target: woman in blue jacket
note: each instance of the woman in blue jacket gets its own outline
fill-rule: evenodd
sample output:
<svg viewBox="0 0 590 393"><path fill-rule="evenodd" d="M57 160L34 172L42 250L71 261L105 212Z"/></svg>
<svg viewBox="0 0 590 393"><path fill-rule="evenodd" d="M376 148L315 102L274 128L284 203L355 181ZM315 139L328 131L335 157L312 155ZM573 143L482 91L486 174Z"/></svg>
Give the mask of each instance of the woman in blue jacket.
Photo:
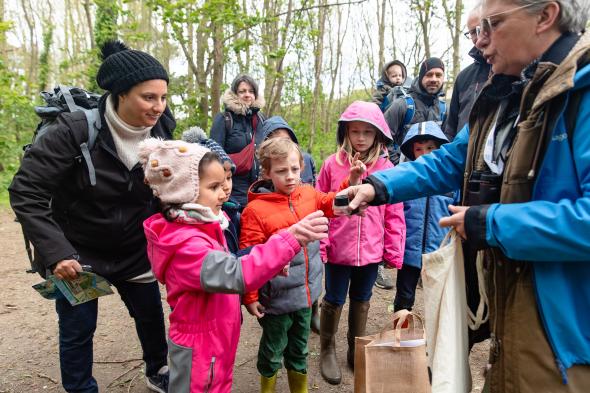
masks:
<svg viewBox="0 0 590 393"><path fill-rule="evenodd" d="M370 204L395 203L423 196L439 194L461 187L465 192L462 207L450 206L452 216L441 220L441 225L454 227L474 250L483 249L489 271L487 280L490 311L491 348L486 383L491 393L534 392L587 392L590 385L590 263L590 157L590 59L590 33L582 33L588 20L588 2L580 0L539 1L533 0L484 0L477 44L495 74L481 92L470 115L469 125L461 131L453 142L420 159L368 177L365 184L345 190L352 199L349 209Z"/></svg>

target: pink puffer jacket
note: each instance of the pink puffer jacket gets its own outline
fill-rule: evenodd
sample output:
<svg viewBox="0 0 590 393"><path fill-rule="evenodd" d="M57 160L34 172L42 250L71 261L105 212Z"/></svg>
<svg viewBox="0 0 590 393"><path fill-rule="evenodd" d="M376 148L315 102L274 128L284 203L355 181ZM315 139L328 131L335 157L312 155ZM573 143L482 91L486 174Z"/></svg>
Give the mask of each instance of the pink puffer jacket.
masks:
<svg viewBox="0 0 590 393"><path fill-rule="evenodd" d="M364 216L341 217L330 220L329 238L322 243L322 260L336 264L354 266L362 266L373 263L384 261L391 267L401 268L403 261L406 233L405 221L402 203L390 205L372 206L367 209ZM338 146L342 145L346 134L347 122L360 121L374 125L385 138L391 140L391 133L380 109L376 104L367 102L355 101L343 112L339 120L337 134ZM323 164L315 187L322 192L338 191L340 184L349 175L350 165L343 152L340 165L336 160L336 154L331 155ZM380 170L394 167L386 157L380 157L373 166L369 165L362 179Z"/></svg>
<svg viewBox="0 0 590 393"><path fill-rule="evenodd" d="M228 253L224 236L219 223L183 224L168 221L159 213L144 221L144 228L148 242L148 255L155 275L160 282L166 285L168 303L172 309L170 316L169 341L170 392L192 392L227 393L231 391L234 363L239 339L241 318L239 293L255 290L276 275L302 249L294 237L286 230L271 236L265 244L254 247L249 255L239 258Z"/></svg>
<svg viewBox="0 0 590 393"><path fill-rule="evenodd" d="M321 255L323 260L336 264L354 266L362 266L373 263L384 261L391 267L402 268L403 258L405 245L406 229L402 203L389 205L371 206L365 212L365 216L348 216L330 219L329 236L327 240L322 241ZM341 183L349 174L350 166L347 160L341 160L343 165L338 164L334 153L323 164L315 186L319 191L327 192L337 190ZM364 174L363 178L379 170L394 167L387 158L382 157Z"/></svg>

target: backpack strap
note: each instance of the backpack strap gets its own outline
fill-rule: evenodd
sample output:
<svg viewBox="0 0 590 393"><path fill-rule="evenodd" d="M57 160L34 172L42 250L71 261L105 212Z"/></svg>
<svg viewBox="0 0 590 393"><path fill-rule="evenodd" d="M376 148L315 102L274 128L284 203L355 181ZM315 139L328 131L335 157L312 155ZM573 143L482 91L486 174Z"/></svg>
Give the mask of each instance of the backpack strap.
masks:
<svg viewBox="0 0 590 393"><path fill-rule="evenodd" d="M226 110L223 115L224 119L224 124L226 132L226 133L231 131L233 127L233 119L230 113Z"/></svg>
<svg viewBox="0 0 590 393"><path fill-rule="evenodd" d="M80 144L81 152L87 166L91 186L96 186L96 172L91 158L90 153L94 146L101 126L101 121L99 112L97 107L91 110L81 108L81 110L84 114L86 119L88 130L88 140Z"/></svg>
<svg viewBox="0 0 590 393"><path fill-rule="evenodd" d="M402 122L402 128L403 128L409 124L412 120L414 116L415 112L415 102L413 98L409 95L404 93L404 97L406 104L407 107L404 118Z"/></svg>
<svg viewBox="0 0 590 393"><path fill-rule="evenodd" d="M443 123L446 117L446 103L443 101L439 99L436 100L438 100L440 116L440 121Z"/></svg>
<svg viewBox="0 0 590 393"><path fill-rule="evenodd" d="M63 96L67 106L69 110L69 112L73 112L81 108L75 103L75 102L71 93L70 87L69 87L65 85L58 85L58 88L61 92Z"/></svg>

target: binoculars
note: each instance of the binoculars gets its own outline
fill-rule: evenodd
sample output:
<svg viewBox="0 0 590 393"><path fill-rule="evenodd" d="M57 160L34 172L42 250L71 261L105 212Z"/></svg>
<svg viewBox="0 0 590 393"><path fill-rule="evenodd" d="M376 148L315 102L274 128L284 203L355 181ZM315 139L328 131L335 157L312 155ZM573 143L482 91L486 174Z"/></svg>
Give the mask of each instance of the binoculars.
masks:
<svg viewBox="0 0 590 393"><path fill-rule="evenodd" d="M502 181L502 176L489 172L473 171L468 183L466 194L466 198L467 206L485 205L499 202L500 198L501 185Z"/></svg>

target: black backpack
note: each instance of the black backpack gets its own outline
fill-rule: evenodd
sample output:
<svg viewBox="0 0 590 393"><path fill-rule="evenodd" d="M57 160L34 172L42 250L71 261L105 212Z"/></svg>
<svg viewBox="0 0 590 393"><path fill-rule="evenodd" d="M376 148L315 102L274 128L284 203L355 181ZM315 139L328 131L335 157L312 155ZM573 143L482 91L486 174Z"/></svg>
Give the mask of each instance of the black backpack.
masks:
<svg viewBox="0 0 590 393"><path fill-rule="evenodd" d="M80 88L62 85L58 85L50 92L43 91L40 94L47 105L41 106L34 107L35 112L41 119L33 135L31 143L22 147L25 152L43 135L50 130L52 125L57 121L57 117L62 113L79 111L84 113L86 119L88 130L88 139L80 144L81 154L80 159L84 159L88 170L91 186L96 186L96 173L91 159L90 152L94 147L98 133L101 127L101 120L98 108L99 100L101 96L98 94L89 92ZM29 240L23 230L25 246L31 267L27 272L33 273L38 272L38 266L35 265L33 254Z"/></svg>
<svg viewBox="0 0 590 393"><path fill-rule="evenodd" d="M33 145L38 138L45 134L56 121L57 117L62 113L80 111L84 113L88 127L88 140L80 144L81 153L89 172L90 182L92 186L96 186L96 177L95 170L90 157L90 151L94 146L99 131L101 127L101 120L98 109L100 95L80 88L62 85L58 85L50 92L43 91L40 94L46 104L45 106L37 106L34 108L35 112L41 119L34 133L31 143L24 146L22 150L26 151Z"/></svg>

